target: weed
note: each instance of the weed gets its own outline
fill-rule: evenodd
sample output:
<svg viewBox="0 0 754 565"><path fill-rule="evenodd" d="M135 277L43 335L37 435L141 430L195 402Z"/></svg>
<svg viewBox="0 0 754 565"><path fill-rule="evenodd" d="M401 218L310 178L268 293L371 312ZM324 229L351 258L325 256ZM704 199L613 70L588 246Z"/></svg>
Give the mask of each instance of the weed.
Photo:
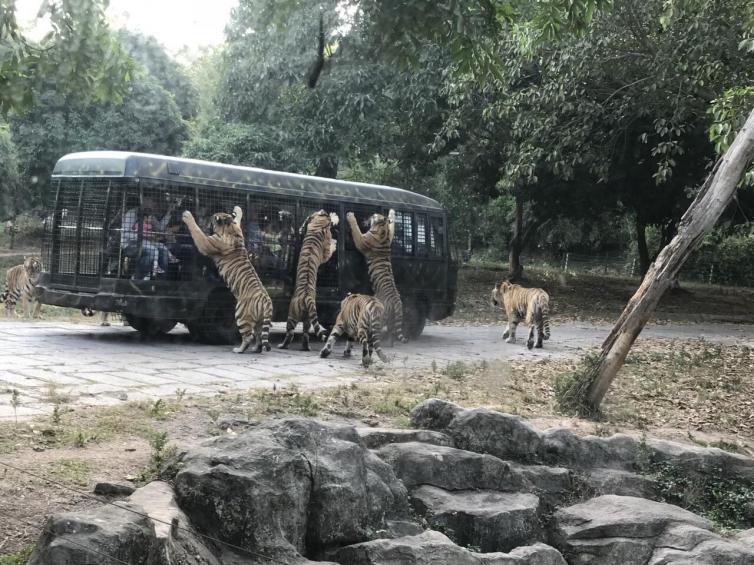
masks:
<svg viewBox="0 0 754 565"><path fill-rule="evenodd" d="M157 399L152 405L150 409L150 415L154 418L158 420L164 420L166 416L165 405L162 399Z"/></svg>
<svg viewBox="0 0 754 565"><path fill-rule="evenodd" d="M79 448L83 448L89 443L97 439L96 434L93 434L80 430L74 435L72 443L74 447Z"/></svg>
<svg viewBox="0 0 754 565"><path fill-rule="evenodd" d="M432 373L435 374L437 373L438 368L437 364L435 360L432 360L431 367Z"/></svg>
<svg viewBox="0 0 754 565"><path fill-rule="evenodd" d="M53 381L48 381L46 385L43 397L44 401L48 403L58 404L62 404L70 402L70 395L59 391L59 384Z"/></svg>
<svg viewBox="0 0 754 565"><path fill-rule="evenodd" d="M60 406L59 404L55 404L51 417L52 422L55 426L60 425L61 421L61 413Z"/></svg>
<svg viewBox="0 0 754 565"><path fill-rule="evenodd" d="M462 361L452 361L454 362L449 362L447 366L444 371L445 376L455 380L461 380L467 374L468 370L466 364Z"/></svg>
<svg viewBox="0 0 754 565"><path fill-rule="evenodd" d="M18 423L17 414L17 410L21 403L20 399L20 395L17 389L11 389L11 399L10 403L14 411L15 426L17 427Z"/></svg>
<svg viewBox="0 0 754 565"><path fill-rule="evenodd" d="M0 565L25 565L29 559L35 547L35 544L30 544L15 553L2 556L0 556Z"/></svg>
<svg viewBox="0 0 754 565"><path fill-rule="evenodd" d="M574 414L588 418L593 418L598 415L598 410L588 401L587 394L590 387L594 381L600 361L599 354L592 352L586 354L574 371L560 375L555 380L555 396L560 410L567 414Z"/></svg>
<svg viewBox="0 0 754 565"><path fill-rule="evenodd" d="M159 478L171 472L167 465L168 460L174 457L176 453L176 448L168 444L168 437L166 432L155 432L150 439L150 445L152 449L150 456L150 460L146 468L138 475L137 482L143 485Z"/></svg>
<svg viewBox="0 0 754 565"><path fill-rule="evenodd" d="M176 390L176 394L177 402L180 403L182 402L184 398L186 393L186 389L184 387L183 389L179 388L177 389Z"/></svg>

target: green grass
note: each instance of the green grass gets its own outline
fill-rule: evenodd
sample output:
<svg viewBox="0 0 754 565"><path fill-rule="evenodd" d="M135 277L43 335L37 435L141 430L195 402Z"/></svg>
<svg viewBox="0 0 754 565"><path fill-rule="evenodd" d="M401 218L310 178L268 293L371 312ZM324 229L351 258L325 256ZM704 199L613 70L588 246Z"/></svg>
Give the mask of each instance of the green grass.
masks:
<svg viewBox="0 0 754 565"><path fill-rule="evenodd" d="M51 464L49 472L55 479L65 483L81 486L88 486L90 475L91 470L88 462L78 459L60 459Z"/></svg>
<svg viewBox="0 0 754 565"><path fill-rule="evenodd" d="M0 556L0 565L26 565L27 562L35 547L35 544L29 544L22 549L15 553L3 556Z"/></svg>

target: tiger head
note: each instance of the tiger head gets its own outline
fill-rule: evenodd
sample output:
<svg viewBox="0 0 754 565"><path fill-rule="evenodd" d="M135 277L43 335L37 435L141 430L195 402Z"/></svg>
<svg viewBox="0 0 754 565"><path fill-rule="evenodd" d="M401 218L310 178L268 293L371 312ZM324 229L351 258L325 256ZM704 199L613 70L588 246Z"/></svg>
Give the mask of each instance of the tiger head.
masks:
<svg viewBox="0 0 754 565"><path fill-rule="evenodd" d="M303 235L306 232L311 228L313 230L325 230L332 226L337 226L339 222L339 216L335 213L329 213L322 209L311 214L304 222L299 230L299 234Z"/></svg>
<svg viewBox="0 0 754 565"><path fill-rule="evenodd" d="M500 306L502 303L502 296L512 288L512 284L507 280L503 280L494 286L491 294L491 302L493 306Z"/></svg>
<svg viewBox="0 0 754 565"><path fill-rule="evenodd" d="M374 235L379 241L385 241L388 243L392 243L394 237L395 227L395 211L391 209L387 217L380 214L374 214L370 216L366 223L370 233Z"/></svg>
<svg viewBox="0 0 754 565"><path fill-rule="evenodd" d="M28 274L32 277L37 275L41 272L42 268L41 259L36 256L32 256L28 257L24 257L24 268Z"/></svg>
<svg viewBox="0 0 754 565"><path fill-rule="evenodd" d="M219 213L214 214L212 218L212 225L213 233L217 235L226 242L242 246L244 245L243 235L240 225L240 221L242 217L242 213L240 207L236 206L233 214Z"/></svg>

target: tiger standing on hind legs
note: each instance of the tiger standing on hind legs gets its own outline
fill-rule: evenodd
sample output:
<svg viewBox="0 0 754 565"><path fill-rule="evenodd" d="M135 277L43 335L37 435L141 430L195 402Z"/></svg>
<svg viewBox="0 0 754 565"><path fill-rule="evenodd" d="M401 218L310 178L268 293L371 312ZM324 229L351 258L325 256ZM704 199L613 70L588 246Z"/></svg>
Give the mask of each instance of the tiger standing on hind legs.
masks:
<svg viewBox="0 0 754 565"><path fill-rule="evenodd" d="M362 365L367 368L371 363L373 352L376 352L381 361L387 364L388 360L381 348L380 339L384 314L384 306L376 297L360 294L349 294L341 303L341 308L326 344L320 352L320 357L325 358L329 356L338 337L345 333L347 337L346 347L344 351L344 357L349 358L351 354L352 339L362 345Z"/></svg>
<svg viewBox="0 0 754 565"><path fill-rule="evenodd" d="M395 210L390 210L387 218L380 214L373 214L369 220L369 230L363 235L352 212L348 212L346 218L349 224L353 240L357 248L366 258L372 289L377 299L381 301L385 309L384 329L388 336L388 345L392 346L394 336L402 343L407 343L408 339L402 334L403 309L400 294L395 283L391 261L391 245L394 237L395 227Z"/></svg>
<svg viewBox="0 0 754 565"><path fill-rule="evenodd" d="M242 217L242 209L237 205L232 214L220 213L213 214L212 223L213 234L209 236L205 235L189 211L185 211L182 217L199 252L213 260L219 272L236 299L235 319L243 340L240 346L233 349L234 353L243 353L255 340L255 351L259 353L263 350L270 351L269 332L273 310L272 302L249 258L240 224Z"/></svg>
<svg viewBox="0 0 754 565"><path fill-rule="evenodd" d="M42 267L41 259L36 256L24 257L23 264L12 267L6 273L5 290L0 297L0 302L5 302L5 312L7 316L12 316L15 311L16 304L20 299L25 317L40 318L41 304L36 297L36 287Z"/></svg>
<svg viewBox="0 0 754 565"><path fill-rule="evenodd" d="M298 262L295 288L290 304L284 341L278 347L286 350L294 337L294 331L297 324L300 320L303 326L302 345L302 350L310 352L309 341L309 331L312 326L317 338L324 340L328 331L319 324L316 306L316 296L317 274L320 266L328 261L336 251L337 241L332 238L331 227L338 225L339 221L337 214L319 210L308 217L298 232L303 238Z"/></svg>
<svg viewBox="0 0 754 565"><path fill-rule="evenodd" d="M541 288L525 288L505 280L493 286L492 295L492 301L493 305L502 307L507 316L508 323L502 337L509 343L514 343L516 338L516 329L522 318L529 326L529 332L526 346L530 349L534 346L541 349L544 340L550 339L549 310L549 295ZM536 346L534 340L535 323L537 331Z"/></svg>

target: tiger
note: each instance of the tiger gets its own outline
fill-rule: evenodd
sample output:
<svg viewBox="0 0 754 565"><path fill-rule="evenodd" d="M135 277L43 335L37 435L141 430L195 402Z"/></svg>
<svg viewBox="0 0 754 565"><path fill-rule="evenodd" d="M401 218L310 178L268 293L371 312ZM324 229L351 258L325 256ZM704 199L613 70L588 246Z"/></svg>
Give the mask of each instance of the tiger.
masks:
<svg viewBox="0 0 754 565"><path fill-rule="evenodd" d="M387 218L380 214L373 214L369 220L369 231L363 235L354 215L351 211L346 216L356 248L366 257L369 275L375 296L382 302L385 308L385 319L383 324L388 336L388 345L392 346L394 335L401 343L407 343L408 339L402 334L403 310L401 297L395 283L391 261L391 245L394 237L395 227L395 210L390 210Z"/></svg>
<svg viewBox="0 0 754 565"><path fill-rule="evenodd" d="M109 312L100 311L100 325L104 327L110 326L109 317ZM81 310L82 315L86 317L93 317L96 313L96 311L88 307L82 307Z"/></svg>
<svg viewBox="0 0 754 565"><path fill-rule="evenodd" d="M344 357L351 357L351 338L362 344L362 365L367 368L372 362L372 353L376 352L381 361L389 362L381 348L380 337L384 315L384 306L376 297L360 294L349 294L341 303L341 307L334 326L326 343L320 353L320 357L325 358L329 356L338 337L344 333L347 337L346 347L344 351Z"/></svg>
<svg viewBox="0 0 754 565"><path fill-rule="evenodd" d="M15 311L16 304L20 300L23 307L25 317L29 317L32 303L33 307L32 318L39 318L41 311L41 305L36 296L36 287L42 268L41 259L37 256L24 257L23 264L12 267L6 272L5 290L0 297L0 302L5 302L6 315L11 316Z"/></svg>
<svg viewBox="0 0 754 565"><path fill-rule="evenodd" d="M234 353L244 353L254 339L255 341L255 352L270 351L269 334L273 310L272 300L263 285L249 258L241 228L242 210L236 205L232 214L216 213L212 218L212 236L206 236L196 222L190 211L184 211L182 217L199 252L213 260L218 269L220 275L226 283L236 299L235 319L242 338L241 345L233 349Z"/></svg>
<svg viewBox="0 0 754 565"><path fill-rule="evenodd" d="M502 337L509 343L514 343L517 326L523 318L529 326L529 332L526 346L530 349L534 346L540 349L543 345L542 341L550 338L549 310L549 294L541 288L526 288L511 283L506 279L494 286L491 298L493 305L502 307L507 315L508 323ZM534 342L535 323L537 330L537 337L536 346Z"/></svg>
<svg viewBox="0 0 754 565"><path fill-rule="evenodd" d="M316 307L316 295L317 273L320 265L327 262L335 252L337 247L337 241L332 238L331 226L337 226L340 218L334 213L328 213L324 210L319 210L308 217L299 230L299 235L304 236L298 261L295 289L290 304L284 341L278 347L286 350L294 338L294 329L299 321L303 323L302 350L309 351L309 330L311 324L318 339L325 340L328 331L319 324Z"/></svg>

